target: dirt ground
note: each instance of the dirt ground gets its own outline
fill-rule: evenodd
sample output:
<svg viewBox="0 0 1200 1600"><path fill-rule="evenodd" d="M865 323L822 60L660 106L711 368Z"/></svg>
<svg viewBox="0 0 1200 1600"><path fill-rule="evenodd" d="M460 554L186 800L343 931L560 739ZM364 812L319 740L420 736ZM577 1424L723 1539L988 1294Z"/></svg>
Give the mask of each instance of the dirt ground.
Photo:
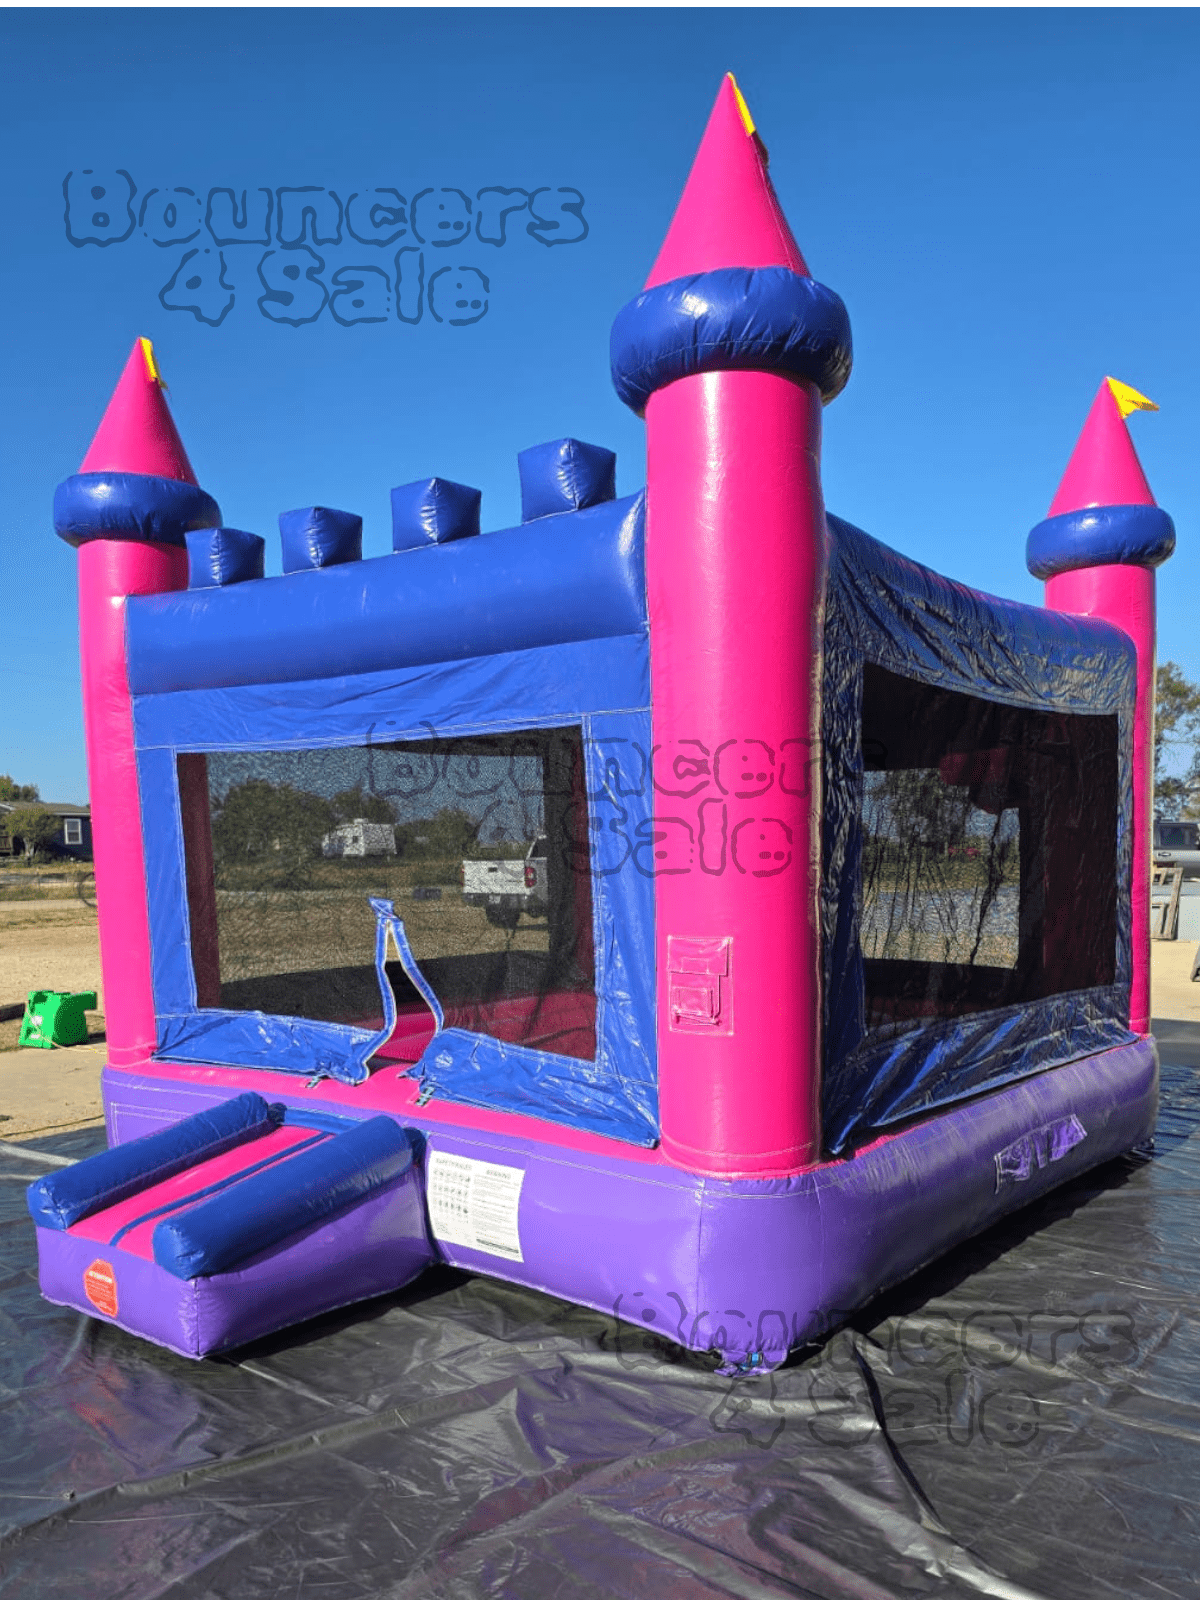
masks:
<svg viewBox="0 0 1200 1600"><path fill-rule="evenodd" d="M16 1049L21 1019L0 1021L0 1139L32 1137L101 1121L100 1072L105 1060L99 954L95 911L74 898L0 900L0 1006L24 1002L31 989L57 989L75 992L95 990L99 1008L88 1015L90 1042L68 1049Z"/></svg>
<svg viewBox="0 0 1200 1600"><path fill-rule="evenodd" d="M30 989L68 989L74 992L95 990L102 1001L99 954L95 911L74 898L34 900L0 900L0 1006L24 1001Z"/></svg>

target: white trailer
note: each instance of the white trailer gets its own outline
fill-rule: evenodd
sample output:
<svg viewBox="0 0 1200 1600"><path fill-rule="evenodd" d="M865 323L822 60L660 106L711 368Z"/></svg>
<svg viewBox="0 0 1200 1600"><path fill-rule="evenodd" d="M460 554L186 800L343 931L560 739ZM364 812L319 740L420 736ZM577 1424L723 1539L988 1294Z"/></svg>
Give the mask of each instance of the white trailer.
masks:
<svg viewBox="0 0 1200 1600"><path fill-rule="evenodd" d="M328 858L397 855L394 824L371 822L361 817L339 825L322 839L322 855Z"/></svg>

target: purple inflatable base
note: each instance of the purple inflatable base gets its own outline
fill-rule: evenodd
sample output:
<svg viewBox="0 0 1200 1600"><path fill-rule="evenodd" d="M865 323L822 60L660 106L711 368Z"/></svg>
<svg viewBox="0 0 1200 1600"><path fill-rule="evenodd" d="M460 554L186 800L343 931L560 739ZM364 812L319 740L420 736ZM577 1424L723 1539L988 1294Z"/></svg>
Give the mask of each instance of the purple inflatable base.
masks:
<svg viewBox="0 0 1200 1600"><path fill-rule="evenodd" d="M1080 1173L1131 1149L1152 1134L1157 1110L1158 1062L1153 1039L1147 1038L1053 1069L928 1118L855 1154L790 1179L723 1181L620 1155L597 1155L534 1139L439 1122L437 1101L396 1116L426 1136L423 1172L433 1151L520 1169L519 1260L440 1240L434 1244L438 1259L604 1311L695 1351L716 1352L723 1372L763 1371L783 1362L790 1349L823 1337L858 1307L965 1239ZM154 1129L225 1097L223 1087L111 1069L104 1074L109 1126L127 1137ZM270 1074L270 1095L307 1109L323 1109L317 1096ZM294 1294L280 1275L278 1293ZM297 1260L297 1292L305 1280Z"/></svg>
<svg viewBox="0 0 1200 1600"><path fill-rule="evenodd" d="M428 1242L420 1187L412 1168L400 1180L334 1217L309 1226L281 1243L246 1260L234 1271L184 1281L175 1277L150 1260L67 1232L37 1227L40 1288L45 1298L117 1326L194 1359L238 1346L338 1307L392 1291L412 1280L436 1258ZM98 1260L108 1267L115 1285L116 1311L109 1316L85 1295L84 1275Z"/></svg>

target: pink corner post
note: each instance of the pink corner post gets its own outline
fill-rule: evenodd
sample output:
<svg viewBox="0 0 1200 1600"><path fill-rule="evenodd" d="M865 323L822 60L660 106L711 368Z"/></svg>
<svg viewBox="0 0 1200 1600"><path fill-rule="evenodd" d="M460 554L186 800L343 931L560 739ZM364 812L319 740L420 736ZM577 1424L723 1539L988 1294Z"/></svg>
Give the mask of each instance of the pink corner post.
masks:
<svg viewBox="0 0 1200 1600"><path fill-rule="evenodd" d="M92 811L97 900L109 1062L117 1067L145 1063L155 1047L156 1035L140 801L125 647L125 610L127 598L187 587L187 557L183 544L139 536L135 523L125 526L110 508L129 484L146 484L145 495L163 480L195 486L196 480L164 398L150 341L138 339L75 482L102 504L108 525L64 535L79 545L78 566L84 720Z"/></svg>
<svg viewBox="0 0 1200 1600"><path fill-rule="evenodd" d="M1155 407L1128 386L1107 377L1102 383L1044 523L1034 533L1043 533L1047 556L1037 572L1046 578L1045 603L1051 609L1102 618L1122 629L1134 642L1137 658L1136 695L1133 735L1132 887L1132 971L1129 1022L1133 1032L1146 1034L1150 1027L1150 872L1152 841L1156 610L1156 566L1172 552L1175 536L1169 519L1156 505L1124 421L1132 410Z"/></svg>
<svg viewBox="0 0 1200 1600"><path fill-rule="evenodd" d="M821 396L816 385L761 361L759 370L703 370L657 387L646 404L648 467L647 562L653 687L659 1080L663 1150L670 1161L700 1173L768 1175L795 1173L819 1160L821 1012L819 718L826 537L819 468ZM712 283L722 269L783 269L799 278L809 275L768 178L763 148L732 77L725 78L677 212L646 287Z"/></svg>

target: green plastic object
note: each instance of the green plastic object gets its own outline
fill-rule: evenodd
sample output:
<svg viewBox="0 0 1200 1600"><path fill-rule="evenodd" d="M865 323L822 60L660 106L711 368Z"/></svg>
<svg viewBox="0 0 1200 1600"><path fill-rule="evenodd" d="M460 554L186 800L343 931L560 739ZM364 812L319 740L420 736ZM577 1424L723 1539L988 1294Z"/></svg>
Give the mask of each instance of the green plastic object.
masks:
<svg viewBox="0 0 1200 1600"><path fill-rule="evenodd" d="M27 998L26 1008L18 1040L18 1047L50 1048L87 1042L88 1033L85 1012L97 1008L96 992L73 993L64 991L31 991Z"/></svg>

